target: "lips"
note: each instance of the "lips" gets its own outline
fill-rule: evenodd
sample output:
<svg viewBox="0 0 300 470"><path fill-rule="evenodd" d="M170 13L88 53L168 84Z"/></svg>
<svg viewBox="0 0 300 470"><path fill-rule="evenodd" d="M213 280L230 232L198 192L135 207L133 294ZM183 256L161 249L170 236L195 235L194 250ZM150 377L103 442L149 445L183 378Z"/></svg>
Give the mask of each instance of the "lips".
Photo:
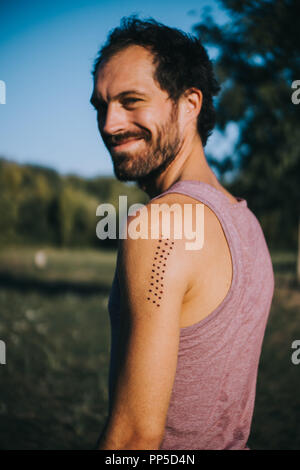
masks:
<svg viewBox="0 0 300 470"><path fill-rule="evenodd" d="M133 138L130 138L119 143L113 144L112 146L114 147L121 146L134 141L141 140L141 137L137 137Z"/></svg>

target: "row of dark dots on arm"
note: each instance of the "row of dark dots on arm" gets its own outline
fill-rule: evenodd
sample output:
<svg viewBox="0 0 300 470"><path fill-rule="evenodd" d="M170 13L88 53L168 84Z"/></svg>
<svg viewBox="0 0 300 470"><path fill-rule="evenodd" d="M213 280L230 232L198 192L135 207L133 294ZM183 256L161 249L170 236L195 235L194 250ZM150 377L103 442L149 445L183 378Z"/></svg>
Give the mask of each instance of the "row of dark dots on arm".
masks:
<svg viewBox="0 0 300 470"><path fill-rule="evenodd" d="M154 258L151 271L150 287L148 291L148 295L147 300L153 302L159 308L163 292L164 284L163 284L167 258L170 254L172 249L173 249L174 241L170 242L170 239L159 239Z"/></svg>

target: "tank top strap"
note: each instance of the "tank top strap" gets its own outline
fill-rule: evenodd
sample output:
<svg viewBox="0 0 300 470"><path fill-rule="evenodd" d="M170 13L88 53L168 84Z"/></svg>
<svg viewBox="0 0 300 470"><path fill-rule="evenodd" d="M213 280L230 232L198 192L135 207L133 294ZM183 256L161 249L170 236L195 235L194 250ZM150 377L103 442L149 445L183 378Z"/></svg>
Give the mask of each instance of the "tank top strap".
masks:
<svg viewBox="0 0 300 470"><path fill-rule="evenodd" d="M230 203L230 202L223 192L217 189L211 185L207 183L201 181L191 180L185 180L176 182L168 189L162 193L155 197L150 200L152 201L161 197L169 193L179 193L187 195L199 200L208 206L214 205L218 205L231 208L240 207L247 207L247 202L244 198L236 197L238 202L235 204Z"/></svg>

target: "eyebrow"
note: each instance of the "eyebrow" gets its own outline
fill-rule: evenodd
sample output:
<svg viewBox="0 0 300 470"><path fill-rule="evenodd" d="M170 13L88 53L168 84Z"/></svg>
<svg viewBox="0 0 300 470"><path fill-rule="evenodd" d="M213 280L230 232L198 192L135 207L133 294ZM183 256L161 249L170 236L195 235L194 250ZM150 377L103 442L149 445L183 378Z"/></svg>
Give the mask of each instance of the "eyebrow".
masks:
<svg viewBox="0 0 300 470"><path fill-rule="evenodd" d="M134 94L144 97L148 96L145 93L139 92L135 90L126 90L116 95L112 100L116 100L124 97L129 94ZM99 99L93 92L92 98L91 96L90 102L93 106L97 106L97 104L105 104L105 101L100 97Z"/></svg>

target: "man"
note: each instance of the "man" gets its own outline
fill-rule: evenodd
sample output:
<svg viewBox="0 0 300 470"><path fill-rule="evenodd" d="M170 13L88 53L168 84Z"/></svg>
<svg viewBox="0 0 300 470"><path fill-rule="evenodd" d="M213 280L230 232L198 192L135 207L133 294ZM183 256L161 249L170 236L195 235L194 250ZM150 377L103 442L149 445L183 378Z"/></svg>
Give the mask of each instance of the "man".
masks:
<svg viewBox="0 0 300 470"><path fill-rule="evenodd" d="M144 21L131 17L123 19L121 26L112 32L96 60L93 72L94 86L91 102L96 109L99 131L111 155L116 176L120 181L135 181L152 198L140 213L128 217L128 226L138 221L147 226L146 237L135 239L129 236L119 240L117 265L109 302L112 332L109 392L109 411L105 427L97 443L97 449L249 449L246 444L250 430L254 401L257 370L262 341L273 295L274 281L271 260L260 225L244 199L234 197L219 182L207 163L203 149L216 121L212 99L220 89L215 79L211 63L199 40L152 20ZM175 236L176 215L186 224L185 203L194 209L188 213L189 221L196 230L204 229L204 243L199 250L186 250L187 235ZM169 226L169 235L165 236L162 219L171 207L175 207ZM204 228L197 223L197 208L200 204L204 210ZM153 206L163 204L160 218L151 217ZM151 237L152 229L158 230L156 237Z"/></svg>

